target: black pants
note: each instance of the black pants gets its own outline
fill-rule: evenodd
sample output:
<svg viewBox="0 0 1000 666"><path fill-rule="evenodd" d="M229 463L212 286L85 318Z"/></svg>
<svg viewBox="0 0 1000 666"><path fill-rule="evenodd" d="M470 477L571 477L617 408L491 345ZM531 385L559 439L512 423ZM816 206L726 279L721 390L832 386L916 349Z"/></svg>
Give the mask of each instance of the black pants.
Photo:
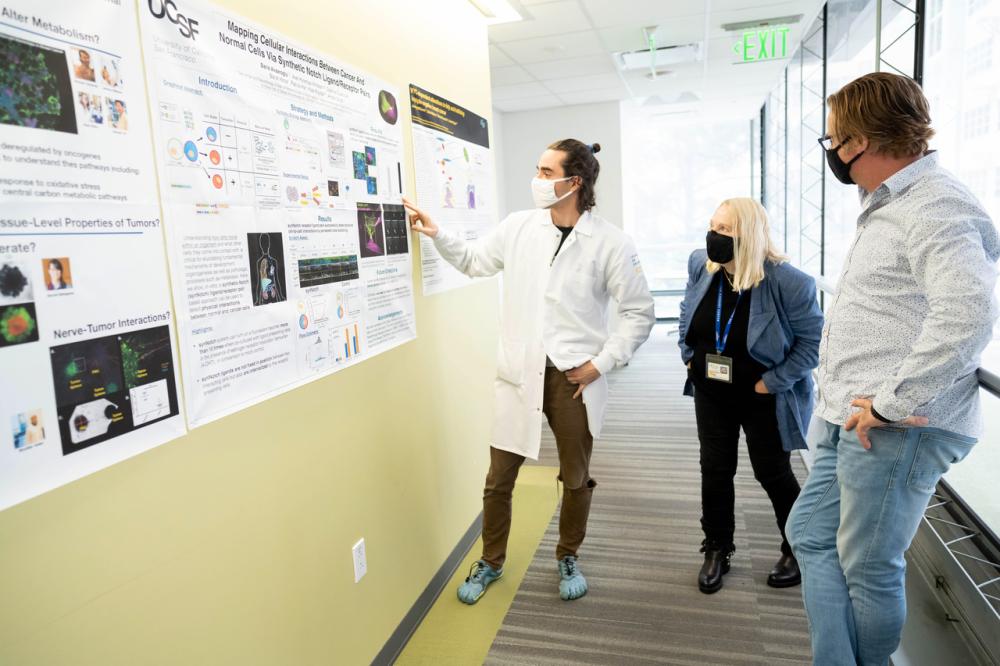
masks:
<svg viewBox="0 0 1000 666"><path fill-rule="evenodd" d="M700 461L702 480L702 525L706 538L722 548L732 545L735 530L734 507L735 502L734 479L737 470L739 437L741 426L746 436L750 459L756 480L760 483L771 501L782 538L781 551L785 554L792 554L785 535L786 520L801 489L790 466L790 453L783 449L777 425L774 396L752 393L739 395L730 400L723 400L695 389L695 407L700 449Z"/></svg>

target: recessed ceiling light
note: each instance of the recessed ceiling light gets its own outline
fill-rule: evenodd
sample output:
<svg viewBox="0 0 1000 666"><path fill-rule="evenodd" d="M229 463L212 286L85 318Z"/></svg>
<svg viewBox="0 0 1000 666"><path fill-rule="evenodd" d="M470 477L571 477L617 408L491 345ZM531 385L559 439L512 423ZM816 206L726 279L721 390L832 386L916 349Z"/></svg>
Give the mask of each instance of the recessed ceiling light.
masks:
<svg viewBox="0 0 1000 666"><path fill-rule="evenodd" d="M756 28L778 25L787 25L800 22L803 16L801 13L797 15L793 15L730 23L721 25L721 28L726 31L739 31Z"/></svg>
<svg viewBox="0 0 1000 666"><path fill-rule="evenodd" d="M666 68L658 68L654 71L650 71L645 74L645 78L651 80L655 80L664 77L674 76L676 71Z"/></svg>
<svg viewBox="0 0 1000 666"><path fill-rule="evenodd" d="M523 16L514 7L509 0L469 0L472 5L485 17L487 26L502 23L514 22L523 20Z"/></svg>
<svg viewBox="0 0 1000 666"><path fill-rule="evenodd" d="M642 50L617 53L619 66L623 70L650 69L658 69L666 66L699 61L701 60L701 42L689 44L659 47L653 50Z"/></svg>

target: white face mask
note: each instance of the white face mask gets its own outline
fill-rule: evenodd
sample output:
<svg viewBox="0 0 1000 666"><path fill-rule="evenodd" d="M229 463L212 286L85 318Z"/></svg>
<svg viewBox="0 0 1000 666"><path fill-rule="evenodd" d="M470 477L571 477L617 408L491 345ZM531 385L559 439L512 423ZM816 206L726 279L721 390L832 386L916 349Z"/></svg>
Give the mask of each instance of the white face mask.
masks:
<svg viewBox="0 0 1000 666"><path fill-rule="evenodd" d="M536 208L543 209L550 208L560 201L568 197L576 190L572 189L560 197L555 194L555 183L569 180L573 177L567 177L559 179L544 179L536 177L532 179L531 185L533 200Z"/></svg>

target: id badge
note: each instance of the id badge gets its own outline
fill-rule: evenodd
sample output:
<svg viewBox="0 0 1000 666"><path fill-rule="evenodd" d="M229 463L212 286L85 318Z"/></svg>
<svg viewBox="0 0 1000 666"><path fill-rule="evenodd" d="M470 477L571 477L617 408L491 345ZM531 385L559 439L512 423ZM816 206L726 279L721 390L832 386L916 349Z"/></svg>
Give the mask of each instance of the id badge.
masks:
<svg viewBox="0 0 1000 666"><path fill-rule="evenodd" d="M707 379L728 383L732 383L732 370L733 362L731 358L719 355L706 354L706 375Z"/></svg>

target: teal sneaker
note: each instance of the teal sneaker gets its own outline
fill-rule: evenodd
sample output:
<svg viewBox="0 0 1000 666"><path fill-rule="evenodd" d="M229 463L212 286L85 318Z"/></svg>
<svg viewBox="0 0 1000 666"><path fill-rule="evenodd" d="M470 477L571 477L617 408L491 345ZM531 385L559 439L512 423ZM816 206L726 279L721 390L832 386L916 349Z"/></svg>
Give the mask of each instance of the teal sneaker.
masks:
<svg viewBox="0 0 1000 666"><path fill-rule="evenodd" d="M458 597L461 602L468 604L475 604L484 594L489 585L503 576L503 569L498 570L494 569L482 560L477 560L473 565L469 575L458 589Z"/></svg>
<svg viewBox="0 0 1000 666"><path fill-rule="evenodd" d="M585 595L589 589L586 580L578 568L576 557L568 555L558 562L560 576L559 591L561 600L575 600Z"/></svg>

